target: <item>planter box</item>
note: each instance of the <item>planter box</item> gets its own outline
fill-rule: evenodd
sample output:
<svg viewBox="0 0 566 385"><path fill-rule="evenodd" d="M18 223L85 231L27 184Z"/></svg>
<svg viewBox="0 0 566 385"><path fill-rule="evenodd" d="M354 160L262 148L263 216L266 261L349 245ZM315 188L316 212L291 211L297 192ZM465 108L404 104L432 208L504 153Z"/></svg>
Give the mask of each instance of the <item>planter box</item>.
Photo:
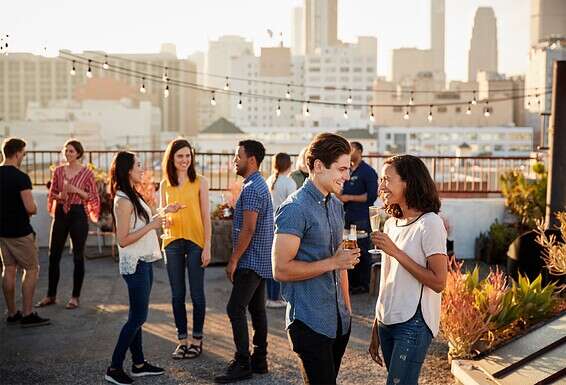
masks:
<svg viewBox="0 0 566 385"><path fill-rule="evenodd" d="M212 225L211 259L211 263L217 264L221 263L224 264L228 262L232 252L232 242L231 237L233 220L216 220L214 219L211 221Z"/></svg>

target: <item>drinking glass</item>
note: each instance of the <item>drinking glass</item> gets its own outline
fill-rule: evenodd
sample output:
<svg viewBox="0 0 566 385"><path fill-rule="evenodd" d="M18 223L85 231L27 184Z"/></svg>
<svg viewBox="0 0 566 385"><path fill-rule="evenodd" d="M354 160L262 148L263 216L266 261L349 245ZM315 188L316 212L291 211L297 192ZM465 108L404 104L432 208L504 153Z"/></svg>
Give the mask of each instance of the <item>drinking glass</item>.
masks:
<svg viewBox="0 0 566 385"><path fill-rule="evenodd" d="M385 216L383 207L375 206L369 206L369 215L372 232L381 231L383 224ZM379 254L380 250L374 247L373 249L368 250L369 253L374 254Z"/></svg>

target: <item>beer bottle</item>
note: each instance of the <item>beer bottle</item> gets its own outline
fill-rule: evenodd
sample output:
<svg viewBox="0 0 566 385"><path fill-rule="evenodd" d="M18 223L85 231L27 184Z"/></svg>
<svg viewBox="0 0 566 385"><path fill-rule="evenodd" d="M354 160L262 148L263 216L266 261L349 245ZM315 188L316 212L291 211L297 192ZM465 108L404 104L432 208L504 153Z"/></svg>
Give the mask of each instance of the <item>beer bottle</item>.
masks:
<svg viewBox="0 0 566 385"><path fill-rule="evenodd" d="M358 247L357 242L357 236L356 225L351 225L350 227L350 231L346 241L344 241L344 249L354 249Z"/></svg>

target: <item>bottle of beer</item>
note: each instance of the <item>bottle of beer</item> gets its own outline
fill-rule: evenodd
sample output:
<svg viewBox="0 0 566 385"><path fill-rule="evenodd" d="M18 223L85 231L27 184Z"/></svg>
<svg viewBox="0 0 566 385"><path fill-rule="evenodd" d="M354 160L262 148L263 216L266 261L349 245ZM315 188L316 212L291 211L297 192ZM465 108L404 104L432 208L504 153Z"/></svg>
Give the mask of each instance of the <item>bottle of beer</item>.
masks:
<svg viewBox="0 0 566 385"><path fill-rule="evenodd" d="M358 247L357 242L357 234L356 225L351 225L349 234L347 238L348 239L344 241L344 249L354 249Z"/></svg>

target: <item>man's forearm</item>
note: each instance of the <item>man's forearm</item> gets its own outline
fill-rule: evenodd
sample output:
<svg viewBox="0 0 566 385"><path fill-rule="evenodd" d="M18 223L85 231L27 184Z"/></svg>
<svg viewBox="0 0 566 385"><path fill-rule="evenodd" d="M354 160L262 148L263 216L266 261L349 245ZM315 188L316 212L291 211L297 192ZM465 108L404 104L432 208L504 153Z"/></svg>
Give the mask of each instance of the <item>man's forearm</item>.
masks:
<svg viewBox="0 0 566 385"><path fill-rule="evenodd" d="M277 266L275 272L275 277L278 281L285 282L301 281L311 279L319 276L335 269L334 263L332 258L326 258L322 260L311 262L301 261L294 259L284 264L284 266Z"/></svg>

